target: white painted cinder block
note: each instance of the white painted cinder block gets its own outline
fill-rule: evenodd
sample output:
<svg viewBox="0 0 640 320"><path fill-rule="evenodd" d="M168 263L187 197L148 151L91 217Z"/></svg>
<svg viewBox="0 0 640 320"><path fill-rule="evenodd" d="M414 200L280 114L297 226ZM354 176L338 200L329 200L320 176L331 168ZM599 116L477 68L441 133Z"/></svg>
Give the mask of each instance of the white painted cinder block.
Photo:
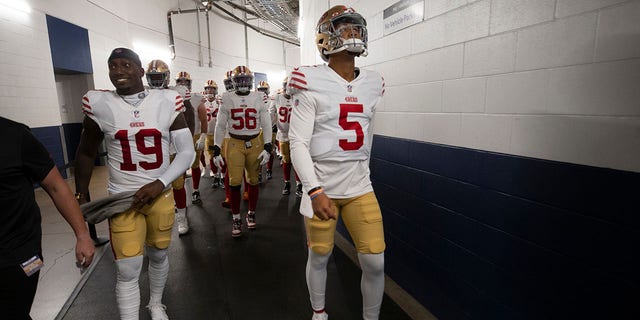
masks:
<svg viewBox="0 0 640 320"><path fill-rule="evenodd" d="M485 102L487 77L478 77L476 78L471 78L447 81L444 81L443 86L442 102L443 106L442 108L443 112L479 113L485 112Z"/></svg>
<svg viewBox="0 0 640 320"><path fill-rule="evenodd" d="M449 45L480 38L489 35L490 5L489 0L482 0L450 12L445 15L444 40L444 45Z"/></svg>
<svg viewBox="0 0 640 320"><path fill-rule="evenodd" d="M548 109L549 104L548 89L550 76L548 70L539 70L537 71L514 73L489 77L487 85L486 113L491 114L539 114L553 112Z"/></svg>
<svg viewBox="0 0 640 320"><path fill-rule="evenodd" d="M516 70L527 70L571 65L591 62L593 58L593 50L595 42L595 34L597 19L596 13L584 14L586 15L575 16L518 31L516 62Z"/></svg>
<svg viewBox="0 0 640 320"><path fill-rule="evenodd" d="M424 141L425 137L425 132L427 124L426 119L431 116L430 114L414 113L395 113L395 136L419 141Z"/></svg>
<svg viewBox="0 0 640 320"><path fill-rule="evenodd" d="M461 118L461 114L431 114L425 114L424 117L420 117L414 116L414 118L419 118L420 122L417 127L412 128L417 131L422 127L424 138L419 140L450 145L459 145L460 143L461 132L460 128ZM401 125L400 120L397 124Z"/></svg>
<svg viewBox="0 0 640 320"><path fill-rule="evenodd" d="M439 16L423 22L410 29L411 35L411 53L415 54L420 53L434 49L444 47L445 25L445 16Z"/></svg>
<svg viewBox="0 0 640 320"><path fill-rule="evenodd" d="M461 114L461 124L459 145L464 147L483 150L505 153L510 153L511 127L514 115L497 115L475 114Z"/></svg>
<svg viewBox="0 0 640 320"><path fill-rule="evenodd" d="M464 75L465 77L513 72L515 66L516 48L516 33L506 33L499 35L485 38L465 43L464 58Z"/></svg>
<svg viewBox="0 0 640 320"><path fill-rule="evenodd" d="M549 97L550 109L553 113L594 116L598 115L613 116L640 116L640 59L583 65L564 68L552 69L550 73Z"/></svg>
<svg viewBox="0 0 640 320"><path fill-rule="evenodd" d="M595 61L600 61L640 57L640 1L634 1L623 5L603 10L600 14L596 43Z"/></svg>
<svg viewBox="0 0 640 320"><path fill-rule="evenodd" d="M575 163L633 171L640 171L640 147L640 119L636 118L566 116L549 115L547 116L519 116L514 119L511 146L512 153L530 157Z"/></svg>
<svg viewBox="0 0 640 320"><path fill-rule="evenodd" d="M556 17L560 17L559 18L586 12L617 4L629 0L558 0L556 7Z"/></svg>
<svg viewBox="0 0 640 320"><path fill-rule="evenodd" d="M442 112L442 81L437 81L435 82L422 83L413 85L397 86L391 87L387 86L385 93L385 101L394 102L385 106L386 111L401 112Z"/></svg>
<svg viewBox="0 0 640 320"><path fill-rule="evenodd" d="M395 130L396 117L397 113L386 112L382 111L377 111L375 117L373 126L374 134L389 136L397 136Z"/></svg>
<svg viewBox="0 0 640 320"><path fill-rule="evenodd" d="M440 15L465 5L467 4L467 0L428 0L426 6L426 10L427 12L426 17L430 18L436 16Z"/></svg>
<svg viewBox="0 0 640 320"><path fill-rule="evenodd" d="M460 44L415 55L406 58L406 62L398 64L396 69L391 70L394 81L388 80L393 84L412 84L424 82L453 79L462 77L463 53L463 45Z"/></svg>
<svg viewBox="0 0 640 320"><path fill-rule="evenodd" d="M499 33L545 22L553 20L556 0L493 0L491 4L491 15L490 30L491 34Z"/></svg>

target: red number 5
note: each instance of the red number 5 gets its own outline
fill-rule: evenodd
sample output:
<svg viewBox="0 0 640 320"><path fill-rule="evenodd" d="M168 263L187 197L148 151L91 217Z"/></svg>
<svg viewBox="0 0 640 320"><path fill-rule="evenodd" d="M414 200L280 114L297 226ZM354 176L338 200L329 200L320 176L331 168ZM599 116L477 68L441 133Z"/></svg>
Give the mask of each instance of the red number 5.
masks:
<svg viewBox="0 0 640 320"><path fill-rule="evenodd" d="M349 141L346 139L339 139L339 145L342 149L346 151L353 150L357 150L363 145L364 141L364 134L361 126L359 122L355 121L348 121L348 117L349 113L363 113L363 104L340 104L339 124L343 129L348 130L354 130L356 137L356 141Z"/></svg>

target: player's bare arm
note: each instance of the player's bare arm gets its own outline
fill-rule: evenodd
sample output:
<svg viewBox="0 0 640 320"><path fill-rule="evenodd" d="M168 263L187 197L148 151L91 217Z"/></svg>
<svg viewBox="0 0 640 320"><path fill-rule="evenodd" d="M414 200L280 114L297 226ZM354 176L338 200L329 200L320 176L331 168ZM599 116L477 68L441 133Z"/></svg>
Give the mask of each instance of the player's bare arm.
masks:
<svg viewBox="0 0 640 320"><path fill-rule="evenodd" d="M76 192L83 195L78 200L80 204L88 202L89 184L94 166L94 162L97 155L99 145L100 145L104 137L104 135L97 124L89 117L85 116L83 122L83 129L76 155L75 166L75 176Z"/></svg>

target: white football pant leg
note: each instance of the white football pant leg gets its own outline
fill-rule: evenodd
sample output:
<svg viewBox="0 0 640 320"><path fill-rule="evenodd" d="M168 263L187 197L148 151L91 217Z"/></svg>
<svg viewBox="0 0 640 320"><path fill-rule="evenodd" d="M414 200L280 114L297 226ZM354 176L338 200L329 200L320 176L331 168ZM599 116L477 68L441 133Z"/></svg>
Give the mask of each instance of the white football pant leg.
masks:
<svg viewBox="0 0 640 320"><path fill-rule="evenodd" d="M146 246L146 252L149 259L149 265L148 269L150 286L150 298L149 305L161 304L163 292L167 280L169 269L169 265L167 253L167 249L159 249L154 247Z"/></svg>
<svg viewBox="0 0 640 320"><path fill-rule="evenodd" d="M317 311L325 308L325 292L326 290L327 266L331 254L323 255L318 254L309 249L309 254L306 267L306 279L312 308Z"/></svg>
<svg viewBox="0 0 640 320"><path fill-rule="evenodd" d="M116 260L117 274L116 293L116 297L121 320L138 320L139 316L140 296L139 286L138 282L143 263L143 257L141 256L134 257Z"/></svg>
<svg viewBox="0 0 640 320"><path fill-rule="evenodd" d="M358 259L362 268L361 289L363 300L363 320L377 320L379 317L380 310L384 292L384 253L374 254L364 254L358 253Z"/></svg>

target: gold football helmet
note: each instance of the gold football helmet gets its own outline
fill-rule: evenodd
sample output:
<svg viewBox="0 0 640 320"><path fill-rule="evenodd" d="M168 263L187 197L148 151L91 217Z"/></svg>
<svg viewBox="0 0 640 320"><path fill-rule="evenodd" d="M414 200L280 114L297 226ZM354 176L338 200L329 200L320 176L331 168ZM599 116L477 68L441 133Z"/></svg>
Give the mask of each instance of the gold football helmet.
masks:
<svg viewBox="0 0 640 320"><path fill-rule="evenodd" d="M250 91L253 87L253 82L254 78L253 74L248 67L244 66L238 66L233 69L232 78L233 84L236 91L237 92L245 93Z"/></svg>
<svg viewBox="0 0 640 320"><path fill-rule="evenodd" d="M150 88L167 88L169 84L170 75L170 71L168 65L164 61L160 60L152 60L148 65L145 75Z"/></svg>
<svg viewBox="0 0 640 320"><path fill-rule="evenodd" d="M204 93L205 97L211 101L217 95L218 89L217 83L213 80L207 80L204 87Z"/></svg>
<svg viewBox="0 0 640 320"><path fill-rule="evenodd" d="M235 90L232 78L233 74L233 70L232 70L225 72L225 77L223 81L225 88L226 91L232 92Z"/></svg>
<svg viewBox="0 0 640 320"><path fill-rule="evenodd" d="M267 95L269 95L270 90L270 86L269 86L268 82L264 81L260 81L257 87L257 90L266 94Z"/></svg>
<svg viewBox="0 0 640 320"><path fill-rule="evenodd" d="M185 71L182 71L177 74L175 79L176 83L176 85L183 85L187 87L187 88L191 90L191 85L192 81L189 73Z"/></svg>
<svg viewBox="0 0 640 320"><path fill-rule="evenodd" d="M335 53L340 52L345 50L354 53L358 56L367 56L367 42L368 36L366 26L366 20L352 8L342 5L338 5L331 8L322 15L317 24L316 31L316 44L321 56L325 62L328 62L328 55ZM347 34L348 38L342 37Z"/></svg>

